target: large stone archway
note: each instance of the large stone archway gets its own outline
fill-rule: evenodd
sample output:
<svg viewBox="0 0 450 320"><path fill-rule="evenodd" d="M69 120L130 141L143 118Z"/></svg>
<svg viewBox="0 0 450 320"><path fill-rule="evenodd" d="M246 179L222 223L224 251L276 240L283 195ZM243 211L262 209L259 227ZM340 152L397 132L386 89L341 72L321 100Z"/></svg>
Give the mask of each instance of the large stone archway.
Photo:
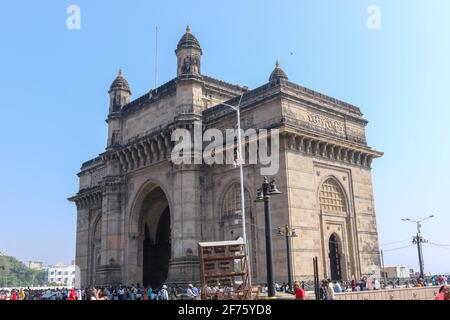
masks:
<svg viewBox="0 0 450 320"><path fill-rule="evenodd" d="M148 183L138 192L130 214L128 251L127 282L132 283L138 283L146 286L159 287L167 280L169 267L172 255L172 242L171 229L172 213L169 198L160 186L154 183Z"/></svg>
<svg viewBox="0 0 450 320"><path fill-rule="evenodd" d="M143 285L147 286L158 287L162 285L167 280L170 259L171 255L171 240L170 217L170 209L166 197L161 189L157 187L146 196L141 211L142 218L140 224L140 238L142 242L142 272Z"/></svg>

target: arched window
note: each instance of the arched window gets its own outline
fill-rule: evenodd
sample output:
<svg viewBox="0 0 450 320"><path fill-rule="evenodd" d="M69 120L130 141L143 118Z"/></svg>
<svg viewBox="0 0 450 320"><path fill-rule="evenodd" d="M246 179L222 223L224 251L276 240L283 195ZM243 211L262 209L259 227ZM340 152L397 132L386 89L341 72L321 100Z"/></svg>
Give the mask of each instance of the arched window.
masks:
<svg viewBox="0 0 450 320"><path fill-rule="evenodd" d="M341 187L335 179L331 178L323 183L320 190L319 201L320 199L320 207L322 212L343 213L347 212L346 204L345 199L344 193Z"/></svg>
<svg viewBox="0 0 450 320"><path fill-rule="evenodd" d="M222 211L222 214L224 217L236 215L241 215L241 198L240 183L233 183L229 188L225 194ZM251 208L251 200L248 192L245 189L244 193L245 199L245 208L246 214L250 212Z"/></svg>

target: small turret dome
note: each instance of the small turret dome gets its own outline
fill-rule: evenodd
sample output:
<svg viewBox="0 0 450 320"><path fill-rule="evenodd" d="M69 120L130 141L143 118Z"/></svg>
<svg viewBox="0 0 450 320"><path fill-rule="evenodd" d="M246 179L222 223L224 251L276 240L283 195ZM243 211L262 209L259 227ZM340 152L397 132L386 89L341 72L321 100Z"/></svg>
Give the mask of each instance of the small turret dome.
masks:
<svg viewBox="0 0 450 320"><path fill-rule="evenodd" d="M200 50L201 52L201 47L199 42L195 36L192 33L188 24L186 28L186 33L183 35L178 44L177 49L178 50L182 48L195 48Z"/></svg>
<svg viewBox="0 0 450 320"><path fill-rule="evenodd" d="M125 91L131 94L131 92L130 87L128 82L125 78L123 74L121 68L117 76L111 85L110 90L111 91L116 90L120 90Z"/></svg>
<svg viewBox="0 0 450 320"><path fill-rule="evenodd" d="M271 74L269 80L271 82L280 79L288 80L288 76L286 74L281 68L279 64L278 59L276 62L276 66L272 73Z"/></svg>

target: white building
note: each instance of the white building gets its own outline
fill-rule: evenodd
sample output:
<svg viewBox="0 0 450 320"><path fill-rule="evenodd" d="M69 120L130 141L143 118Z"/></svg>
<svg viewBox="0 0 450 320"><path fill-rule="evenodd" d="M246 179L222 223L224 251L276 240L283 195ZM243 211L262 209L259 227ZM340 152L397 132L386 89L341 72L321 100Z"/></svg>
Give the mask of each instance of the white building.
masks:
<svg viewBox="0 0 450 320"><path fill-rule="evenodd" d="M48 267L48 283L53 283L64 286L71 287L75 286L75 266L72 262L72 265L67 267L62 263L58 263Z"/></svg>
<svg viewBox="0 0 450 320"><path fill-rule="evenodd" d="M410 276L410 268L407 266L401 265L397 265L399 266L386 266L385 269L386 274L389 279L398 278L402 279L409 278Z"/></svg>

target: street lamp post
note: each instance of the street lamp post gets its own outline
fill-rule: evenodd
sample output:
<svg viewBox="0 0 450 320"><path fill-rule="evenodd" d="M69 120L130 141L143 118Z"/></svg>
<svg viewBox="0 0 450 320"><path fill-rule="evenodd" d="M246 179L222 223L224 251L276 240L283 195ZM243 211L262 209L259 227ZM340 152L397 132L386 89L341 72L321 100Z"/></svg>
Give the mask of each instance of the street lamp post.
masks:
<svg viewBox="0 0 450 320"><path fill-rule="evenodd" d="M423 252L422 243L426 243L427 241L421 237L421 223L426 220L430 219L434 217L434 215L432 215L417 221L410 219L411 218L402 219L402 221L411 222L416 224L417 226L417 232L416 236L414 236L413 240L413 244L417 245L419 263L420 273L420 278L424 278L425 273L424 272L424 265Z"/></svg>
<svg viewBox="0 0 450 320"><path fill-rule="evenodd" d="M238 146L238 163L240 171L240 192L241 204L242 226L242 234L243 240L246 245L246 254L249 258L249 250L247 241L246 228L246 221L245 202L244 179L243 164L244 162L243 157L244 151L243 153L243 148L241 130L241 124L240 109L241 105L245 92L240 96L239 102L237 106L235 106L217 101L222 105L226 106L234 110L237 114ZM251 288L251 268L250 259L247 259L248 263L248 275L250 286ZM248 90L245 86L243 90ZM212 100L211 98L207 100Z"/></svg>
<svg viewBox="0 0 450 320"><path fill-rule="evenodd" d="M270 211L270 199L272 195L277 195L282 193L277 189L274 179L269 183L266 176L261 188L257 190L257 197L255 202L264 202L265 228L266 252L267 274L268 296L270 298L275 298L275 285L273 265L272 236L271 220Z"/></svg>
<svg viewBox="0 0 450 320"><path fill-rule="evenodd" d="M286 241L287 259L288 282L289 290L292 290L293 284L292 270L291 255L291 248L290 239L298 236L296 233L295 229L290 228L287 224L284 228L279 228L278 233L283 236L285 236Z"/></svg>

